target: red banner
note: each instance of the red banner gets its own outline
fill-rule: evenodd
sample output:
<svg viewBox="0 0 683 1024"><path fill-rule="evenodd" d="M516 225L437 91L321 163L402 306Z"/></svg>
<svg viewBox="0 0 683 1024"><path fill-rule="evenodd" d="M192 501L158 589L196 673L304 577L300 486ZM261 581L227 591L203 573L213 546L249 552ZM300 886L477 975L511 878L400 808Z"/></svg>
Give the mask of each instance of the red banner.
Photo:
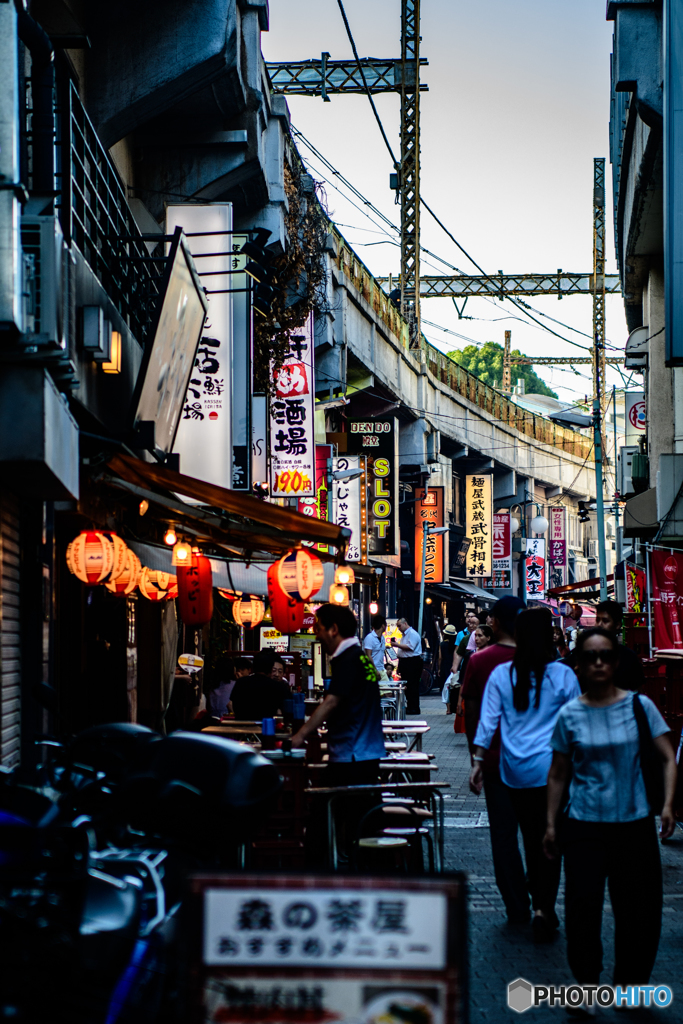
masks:
<svg viewBox="0 0 683 1024"><path fill-rule="evenodd" d="M680 626L681 606L683 602L683 553L654 550L651 554L652 583L654 603L654 619L655 647L660 650L673 649L683 649L683 639Z"/></svg>

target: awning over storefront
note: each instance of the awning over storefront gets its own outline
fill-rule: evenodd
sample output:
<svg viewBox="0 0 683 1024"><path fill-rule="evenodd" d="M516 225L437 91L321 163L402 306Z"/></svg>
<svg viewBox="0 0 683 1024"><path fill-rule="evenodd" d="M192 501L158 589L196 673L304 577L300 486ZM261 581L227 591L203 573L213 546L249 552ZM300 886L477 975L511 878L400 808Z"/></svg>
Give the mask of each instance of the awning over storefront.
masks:
<svg viewBox="0 0 683 1024"><path fill-rule="evenodd" d="M459 597L468 597L476 600L479 605L483 604L487 606L491 606L498 600L497 596L463 580L457 580L451 579L448 584L444 584L436 585L426 584L425 590L429 593L433 593L445 600L452 600Z"/></svg>
<svg viewBox="0 0 683 1024"><path fill-rule="evenodd" d="M301 546L302 540L341 548L347 543L350 532L335 524L314 519L289 509L183 475L167 468L123 455L116 455L107 465L106 471L98 476L98 481L134 494L160 506L192 533L235 555L260 551L278 553ZM191 504L184 497L200 505Z"/></svg>

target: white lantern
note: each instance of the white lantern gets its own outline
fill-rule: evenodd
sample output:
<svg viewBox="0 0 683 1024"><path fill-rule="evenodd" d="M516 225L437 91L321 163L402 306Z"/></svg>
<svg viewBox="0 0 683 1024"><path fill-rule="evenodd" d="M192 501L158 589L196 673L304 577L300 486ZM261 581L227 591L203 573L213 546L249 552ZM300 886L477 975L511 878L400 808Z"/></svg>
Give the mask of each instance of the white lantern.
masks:
<svg viewBox="0 0 683 1024"><path fill-rule="evenodd" d="M348 606L350 602L350 597L348 588L338 584L334 584L330 586L329 595L329 603L339 606Z"/></svg>
<svg viewBox="0 0 683 1024"><path fill-rule="evenodd" d="M335 571L335 583L344 586L352 585L355 581L355 574L353 568L347 565L338 566Z"/></svg>
<svg viewBox="0 0 683 1024"><path fill-rule="evenodd" d="M109 578L114 566L114 544L104 533L97 531L83 531L67 546L66 557L67 565L71 573L83 582L92 586L103 582Z"/></svg>
<svg viewBox="0 0 683 1024"><path fill-rule="evenodd" d="M283 557L277 564L278 581L281 588L285 593L299 601L305 601L319 591L324 581L324 568L319 558L305 549L300 549Z"/></svg>
<svg viewBox="0 0 683 1024"><path fill-rule="evenodd" d="M154 570L144 567L138 584L141 594L149 600L155 602L178 597L177 577L171 574Z"/></svg>
<svg viewBox="0 0 683 1024"><path fill-rule="evenodd" d="M513 515L510 520L510 526L511 534L515 533L519 530L520 526L520 522L518 518Z"/></svg>
<svg viewBox="0 0 683 1024"><path fill-rule="evenodd" d="M117 580L125 571L127 564L128 548L124 541L115 533L108 531L103 534L110 542L113 546L113 564L109 578L106 582L108 583Z"/></svg>
<svg viewBox="0 0 683 1024"><path fill-rule="evenodd" d="M131 594L139 584L142 572L142 567L139 558L131 549L127 548L126 565L122 573L115 578L111 579L105 584L108 590L117 595L123 596L127 596Z"/></svg>
<svg viewBox="0 0 683 1024"><path fill-rule="evenodd" d="M265 605L262 601L251 598L251 600L236 600L233 605L232 611L235 622L240 625L252 628L259 624L263 619L265 612Z"/></svg>

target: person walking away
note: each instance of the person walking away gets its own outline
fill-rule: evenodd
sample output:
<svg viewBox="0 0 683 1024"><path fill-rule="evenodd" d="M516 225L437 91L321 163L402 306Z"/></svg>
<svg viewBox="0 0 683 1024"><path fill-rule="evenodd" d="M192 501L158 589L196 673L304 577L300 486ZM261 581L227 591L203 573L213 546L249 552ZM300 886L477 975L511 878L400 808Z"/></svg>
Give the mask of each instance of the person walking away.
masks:
<svg viewBox="0 0 683 1024"><path fill-rule="evenodd" d="M443 691L446 681L452 673L452 665L456 644L456 639L458 632L456 628L453 624L447 624L442 632L442 638L439 647L439 659L438 684L441 692ZM453 710L450 699L446 702L446 714L451 714Z"/></svg>
<svg viewBox="0 0 683 1024"><path fill-rule="evenodd" d="M500 759L500 776L510 798L523 838L529 890L532 898L534 940L540 942L551 941L559 924L554 908L560 879L560 859L550 860L544 855L543 844L547 820L547 780L552 758L551 738L560 709L580 693L577 677L569 667L555 660L552 630L552 616L549 609L537 608L520 612L515 625L516 648L511 664L498 666L491 675L485 689L476 735L470 784L473 792L481 792L484 758L499 726L501 738Z"/></svg>
<svg viewBox="0 0 683 1024"><path fill-rule="evenodd" d="M496 883L505 905L509 925L528 924L530 917L530 903L527 883L518 843L518 823L507 789L501 780L499 771L500 735L499 730L495 735L482 764L483 785L489 821L492 855ZM499 666L511 662L515 652L514 630L516 618L525 606L517 597L507 597L498 601L491 611L494 643L470 658L464 677L460 699L465 718L465 725L469 746L472 751L485 689L492 672Z"/></svg>
<svg viewBox="0 0 683 1024"><path fill-rule="evenodd" d="M404 617L397 620L397 627L402 635L401 643L393 637L391 643L398 656L401 678L406 682L406 715L420 715L420 680L424 664L422 658L422 641L417 631L410 626Z"/></svg>
<svg viewBox="0 0 683 1024"><path fill-rule="evenodd" d="M350 608L324 604L317 610L314 625L315 635L330 658L331 680L325 699L292 738L292 747L302 747L309 736L326 722L329 759L324 785L331 787L355 786L377 784L379 777L379 763L385 752L379 689L376 670L372 661L362 650L356 635L358 622ZM324 863L323 852L326 832L325 815L321 808L319 813L312 813L306 839L307 859L312 866ZM362 817L377 799L373 797L357 796L338 807L338 816L345 826L347 839L354 834Z"/></svg>
<svg viewBox="0 0 683 1024"><path fill-rule="evenodd" d="M384 635L386 628L386 619L381 614L375 614L371 620L371 629L364 639L362 645L363 651L372 662L379 675L380 681L386 681L388 678L385 666L385 658L386 646Z"/></svg>
<svg viewBox="0 0 683 1024"><path fill-rule="evenodd" d="M287 683L273 679L271 675L274 659L274 652L269 648L257 653L253 659L253 671L251 675L244 676L237 680L233 689L230 702L237 720L254 721L272 717L284 711L284 701L291 698L291 692Z"/></svg>
<svg viewBox="0 0 683 1024"><path fill-rule="evenodd" d="M457 680L459 672L460 664L467 649L474 650L474 633L477 627L480 623L480 619L476 612L470 611L466 617L466 628L459 633L456 639L456 645L451 669Z"/></svg>
<svg viewBox="0 0 683 1024"><path fill-rule="evenodd" d="M473 655L489 646L493 640L493 631L492 627L485 625L480 625L475 630L473 636L474 646L473 650L467 649L460 665L460 679L464 681L466 670L470 660Z"/></svg>
<svg viewBox="0 0 683 1024"><path fill-rule="evenodd" d="M616 601L605 601L598 604L595 617L595 626L603 628L613 635L617 643L618 659L614 675L614 683L617 688L639 692L643 689L645 679L642 661L635 652L620 642L622 630L623 614L621 606Z"/></svg>
<svg viewBox="0 0 683 1024"><path fill-rule="evenodd" d="M614 985L647 984L655 961L660 934L662 911L662 874L654 816L661 808L649 805L641 757L642 746L637 715L654 740L654 749L664 768L664 800L661 812L661 838L671 837L676 826L672 808L676 777L675 755L666 723L651 699L615 685L620 649L613 631L592 627L581 634L577 641L578 666L584 693L561 708L552 737L553 758L548 781L547 827L544 839L545 852L559 865L560 850L564 855L566 890L566 930L569 967L580 985L598 984L603 965L601 931L605 884L607 880L614 918L615 938ZM558 828L558 816L570 774L568 807Z"/></svg>

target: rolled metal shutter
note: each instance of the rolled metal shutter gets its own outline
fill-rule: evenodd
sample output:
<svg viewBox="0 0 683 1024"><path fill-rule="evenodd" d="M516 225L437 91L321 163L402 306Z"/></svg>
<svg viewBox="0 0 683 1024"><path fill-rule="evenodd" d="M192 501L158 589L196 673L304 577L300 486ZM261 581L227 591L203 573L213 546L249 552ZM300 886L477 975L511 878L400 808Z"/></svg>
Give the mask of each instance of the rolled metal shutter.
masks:
<svg viewBox="0 0 683 1024"><path fill-rule="evenodd" d="M18 501L6 492L0 495L0 763L10 768L19 762L20 756L21 702L20 696L21 680L20 645L20 518Z"/></svg>

